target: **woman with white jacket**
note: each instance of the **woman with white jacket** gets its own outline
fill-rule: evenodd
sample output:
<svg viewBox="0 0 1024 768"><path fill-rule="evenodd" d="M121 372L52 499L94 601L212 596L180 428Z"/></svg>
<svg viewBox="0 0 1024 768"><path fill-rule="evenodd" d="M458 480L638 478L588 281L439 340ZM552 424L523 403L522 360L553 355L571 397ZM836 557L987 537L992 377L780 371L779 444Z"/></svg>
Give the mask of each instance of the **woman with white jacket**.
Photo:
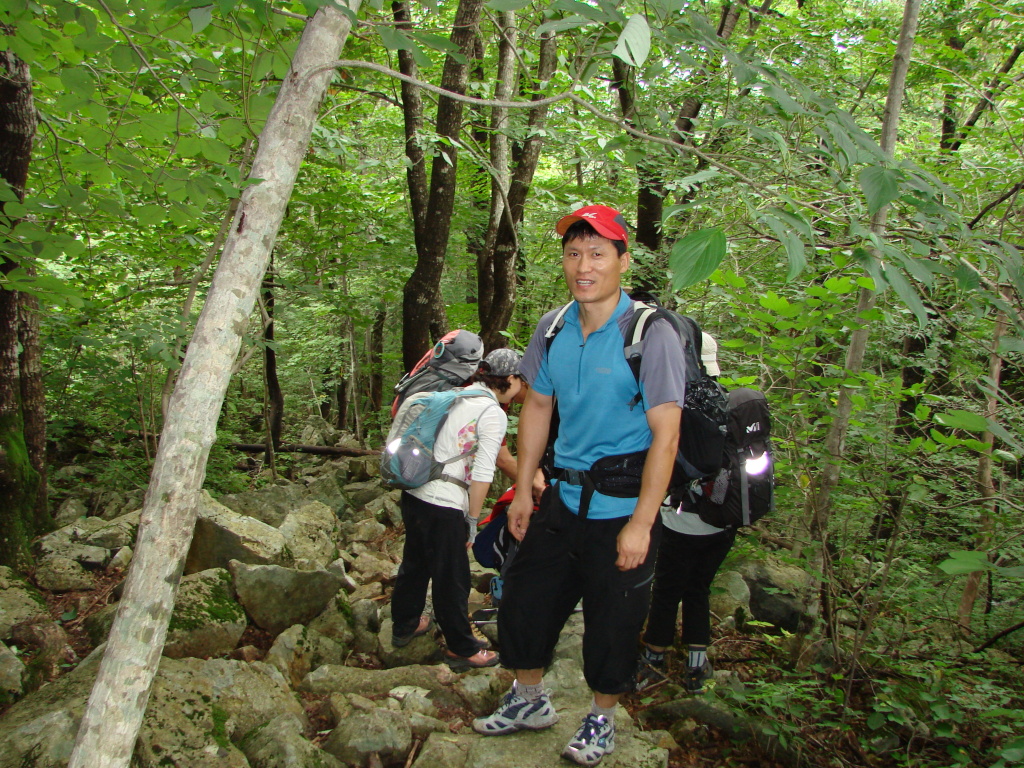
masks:
<svg viewBox="0 0 1024 768"><path fill-rule="evenodd" d="M393 645L401 647L432 629L433 621L423 613L428 582L432 581L433 611L447 644L446 661L455 670L493 666L499 662L496 653L484 649L472 633L467 611L470 580L468 550L495 471L495 463L508 423L503 407L517 395L523 385L519 375L520 355L509 348L491 351L465 388L466 392L479 391L487 396L457 398L435 442L434 455L439 459L459 455L466 456L445 466L445 477L401 493L401 508L406 535L402 561L392 597Z"/></svg>

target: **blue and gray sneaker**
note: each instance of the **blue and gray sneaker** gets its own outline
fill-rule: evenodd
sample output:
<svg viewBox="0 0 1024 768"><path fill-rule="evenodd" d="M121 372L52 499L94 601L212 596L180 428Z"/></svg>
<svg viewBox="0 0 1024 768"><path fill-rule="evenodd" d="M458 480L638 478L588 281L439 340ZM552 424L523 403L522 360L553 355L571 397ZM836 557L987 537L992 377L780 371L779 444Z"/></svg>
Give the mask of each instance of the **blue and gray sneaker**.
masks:
<svg viewBox="0 0 1024 768"><path fill-rule="evenodd" d="M543 693L536 701L529 701L518 694L514 683L509 692L505 695L497 709L490 716L474 719L472 726L476 732L485 735L500 735L522 730L541 730L558 723L559 717L551 703L548 692Z"/></svg>
<svg viewBox="0 0 1024 768"><path fill-rule="evenodd" d="M579 765L588 766L596 766L605 755L613 752L615 747L615 726L606 717L590 713L583 720L582 724L560 755L565 758Z"/></svg>

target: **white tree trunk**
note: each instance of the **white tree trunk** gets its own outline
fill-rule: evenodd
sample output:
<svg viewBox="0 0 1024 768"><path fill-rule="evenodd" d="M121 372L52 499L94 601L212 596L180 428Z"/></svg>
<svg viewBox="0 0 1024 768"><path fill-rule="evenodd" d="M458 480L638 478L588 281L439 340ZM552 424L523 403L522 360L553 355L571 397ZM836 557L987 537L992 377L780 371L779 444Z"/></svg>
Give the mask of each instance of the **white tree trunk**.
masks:
<svg viewBox="0 0 1024 768"><path fill-rule="evenodd" d="M193 532L208 457L231 372L281 222L311 136L312 129L333 69L308 77L307 71L336 62L352 25L346 15L331 6L323 6L308 23L260 139L250 178L263 180L244 191L208 295L178 377L144 503L136 552L93 690L80 727L68 768L126 768L129 764L157 670L178 585ZM347 0L354 14L361 0Z"/></svg>

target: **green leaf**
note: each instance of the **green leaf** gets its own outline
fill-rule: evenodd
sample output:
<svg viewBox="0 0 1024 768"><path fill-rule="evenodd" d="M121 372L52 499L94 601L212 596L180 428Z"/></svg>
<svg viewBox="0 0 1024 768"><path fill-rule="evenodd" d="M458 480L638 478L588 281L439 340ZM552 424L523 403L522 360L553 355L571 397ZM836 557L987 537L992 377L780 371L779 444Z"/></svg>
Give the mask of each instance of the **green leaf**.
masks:
<svg viewBox="0 0 1024 768"><path fill-rule="evenodd" d="M949 559L938 564L938 568L950 576L989 570L993 567L989 561L987 552L971 551L958 551L949 553Z"/></svg>
<svg viewBox="0 0 1024 768"><path fill-rule="evenodd" d="M380 26L378 29L382 42L388 50L413 50L416 46L412 41L399 30L385 26Z"/></svg>
<svg viewBox="0 0 1024 768"><path fill-rule="evenodd" d="M883 207L899 196L898 180L901 174L893 169L879 165L868 167L861 171L858 177L867 201L869 214L873 215Z"/></svg>
<svg viewBox="0 0 1024 768"><path fill-rule="evenodd" d="M674 244L670 258L670 266L673 271L673 286L676 291L693 285L709 277L718 267L725 255L727 243L724 232L718 228L709 228L692 232Z"/></svg>
<svg viewBox="0 0 1024 768"><path fill-rule="evenodd" d="M488 8L494 11L499 12L517 11L530 5L533 0L490 0L484 5Z"/></svg>
<svg viewBox="0 0 1024 768"><path fill-rule="evenodd" d="M213 5L191 9L188 13L189 18L192 22L193 34L197 35L205 29L212 21Z"/></svg>
<svg viewBox="0 0 1024 768"><path fill-rule="evenodd" d="M651 46L651 32L646 20L641 14L634 14L629 19L618 39L612 54L632 66L639 67L643 65L649 54Z"/></svg>
<svg viewBox="0 0 1024 768"><path fill-rule="evenodd" d="M981 432L988 431L989 424L987 419L984 416L967 411L961 410L954 410L935 414L935 421L941 425L957 429L962 429L973 432Z"/></svg>
<svg viewBox="0 0 1024 768"><path fill-rule="evenodd" d="M924 328L928 322L928 312L916 288L906 277L899 268L888 263L883 263L882 268L885 279L891 285L902 300L914 313L917 318L920 327Z"/></svg>

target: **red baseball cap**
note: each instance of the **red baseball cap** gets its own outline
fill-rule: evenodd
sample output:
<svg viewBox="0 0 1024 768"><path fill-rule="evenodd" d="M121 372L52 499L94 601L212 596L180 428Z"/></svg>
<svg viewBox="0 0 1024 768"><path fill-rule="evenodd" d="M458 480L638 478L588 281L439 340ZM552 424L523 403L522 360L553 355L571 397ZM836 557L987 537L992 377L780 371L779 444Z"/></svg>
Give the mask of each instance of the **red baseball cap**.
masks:
<svg viewBox="0 0 1024 768"><path fill-rule="evenodd" d="M621 213L610 207L603 205L590 205L579 209L559 220L555 228L558 235L564 235L570 226L578 221L585 220L602 236L612 240L619 240L628 246L628 236L626 223Z"/></svg>

